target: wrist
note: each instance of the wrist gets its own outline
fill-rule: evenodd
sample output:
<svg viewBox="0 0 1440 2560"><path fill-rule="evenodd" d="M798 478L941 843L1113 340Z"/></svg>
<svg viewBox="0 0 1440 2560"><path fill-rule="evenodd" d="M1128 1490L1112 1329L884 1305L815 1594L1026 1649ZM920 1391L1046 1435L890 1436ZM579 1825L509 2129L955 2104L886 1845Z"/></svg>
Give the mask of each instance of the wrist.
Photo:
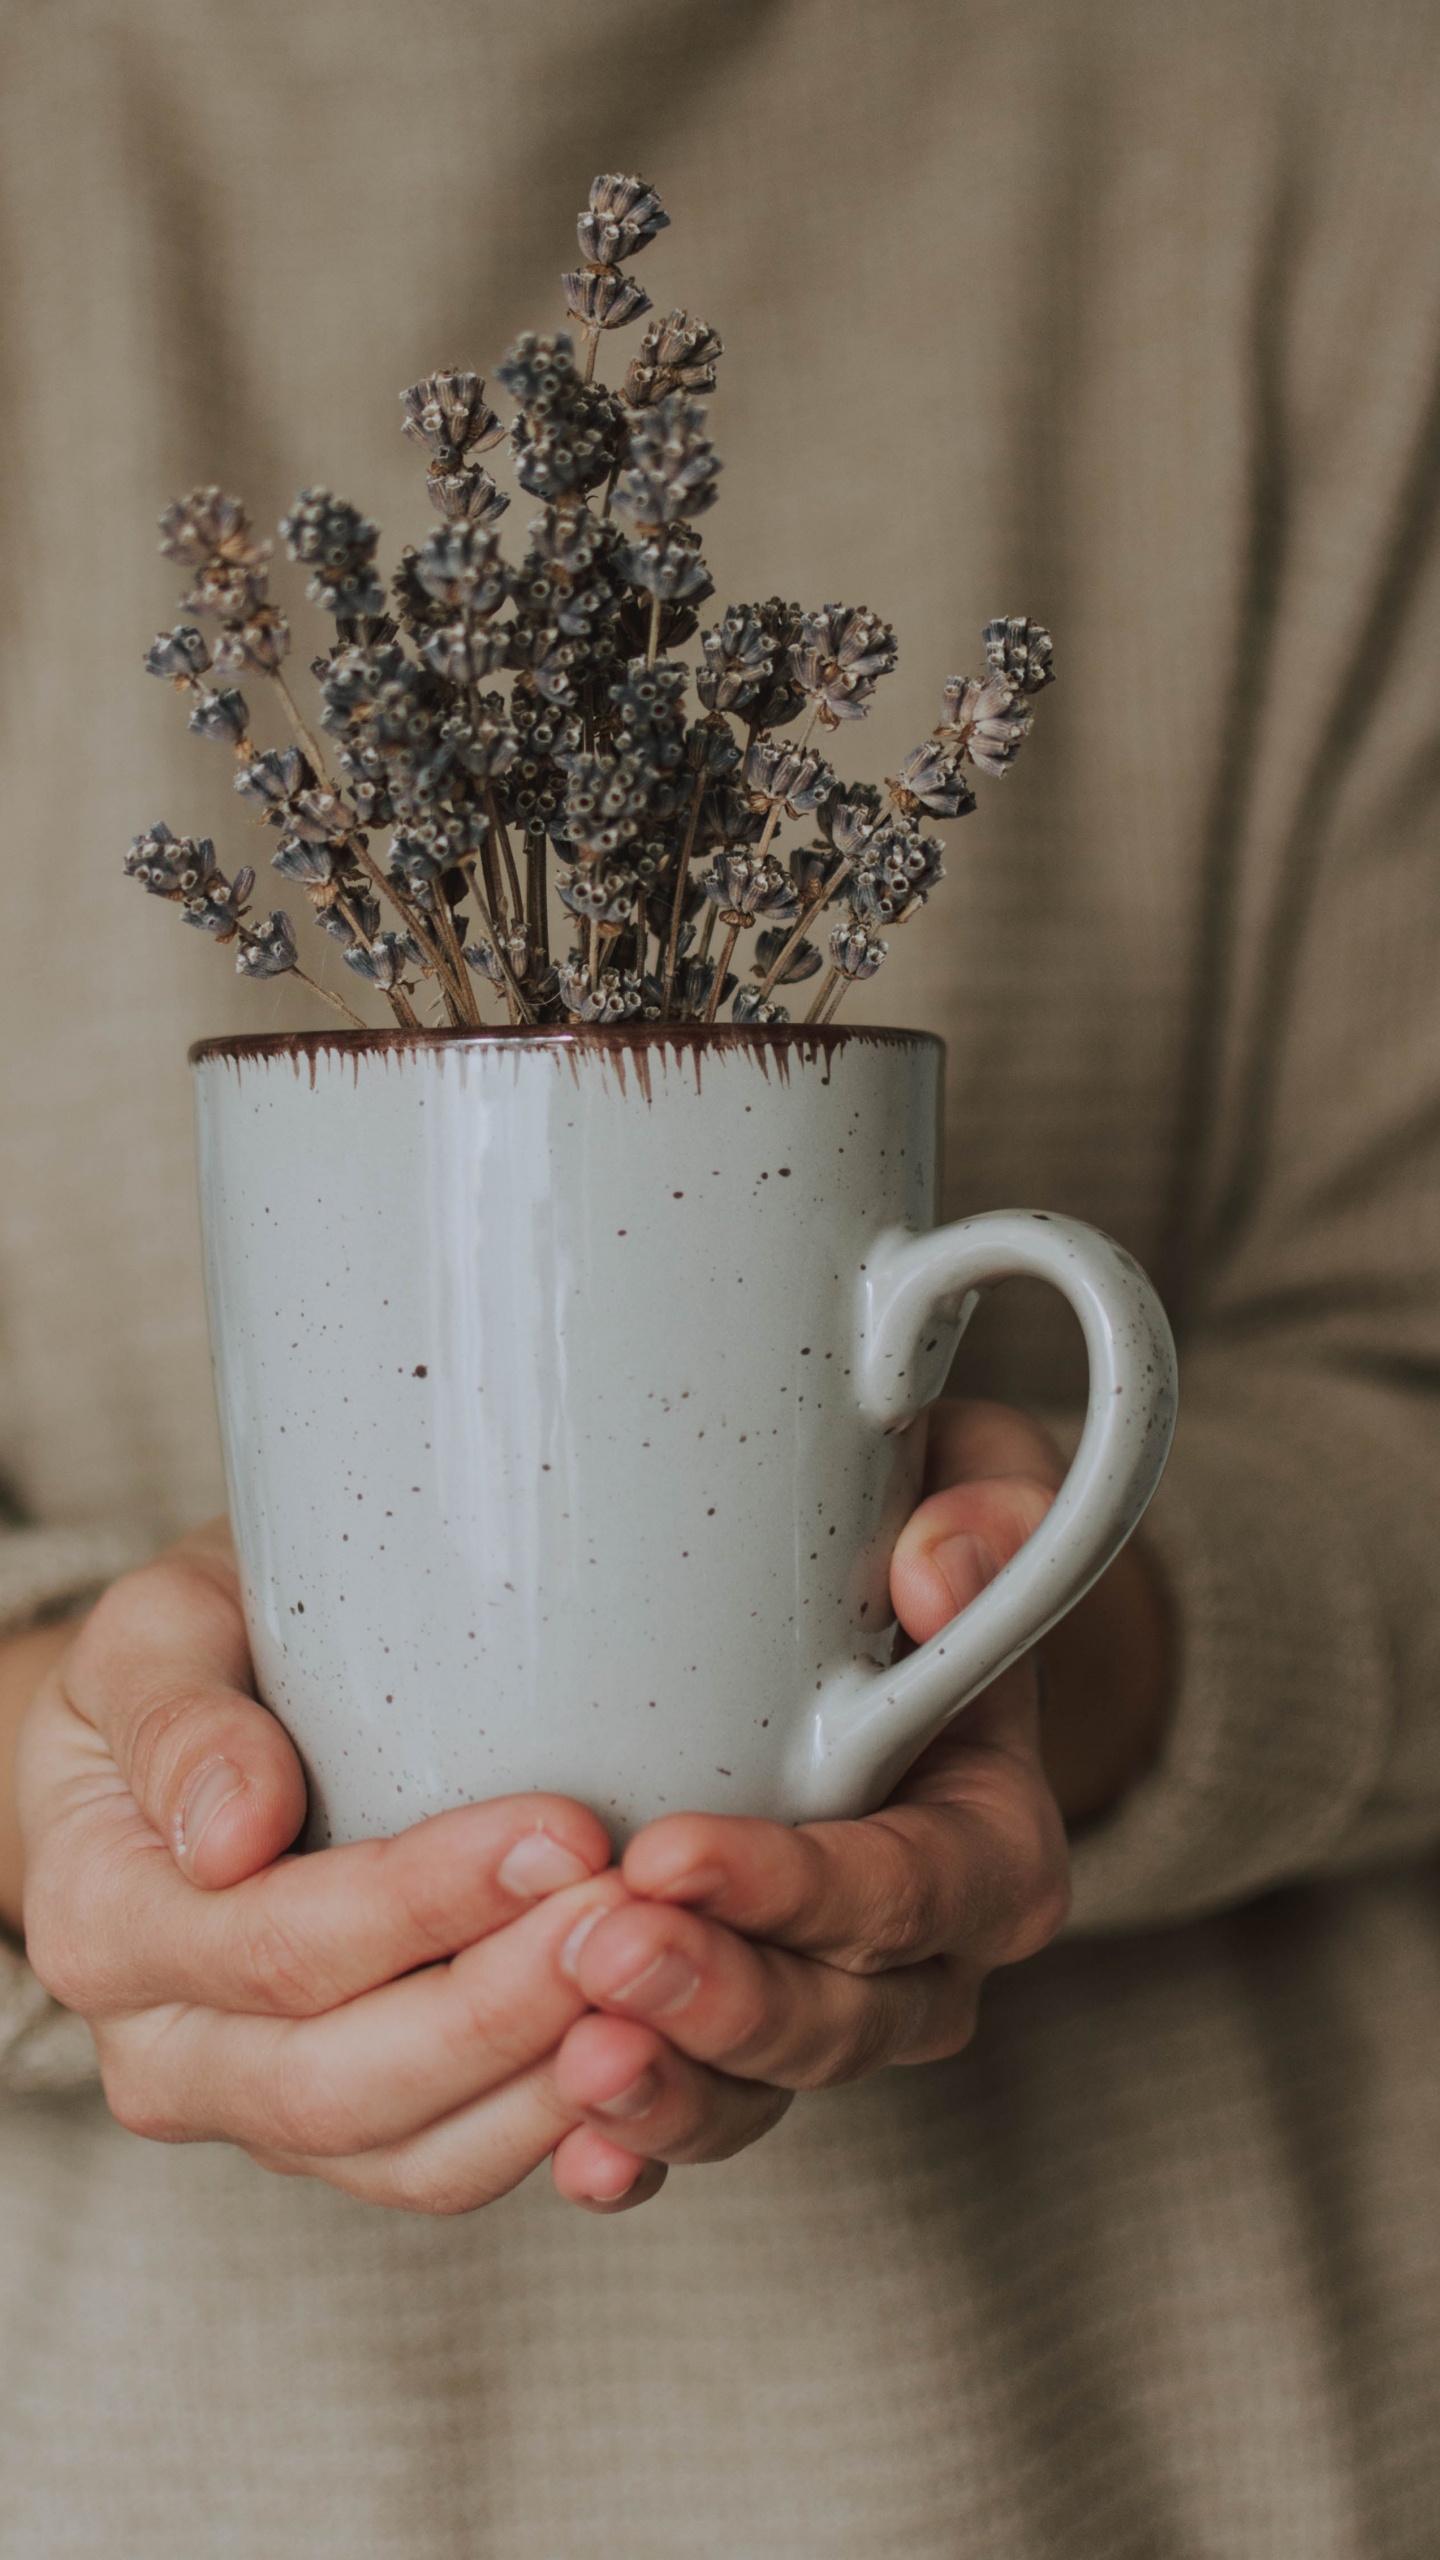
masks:
<svg viewBox="0 0 1440 2560"><path fill-rule="evenodd" d="M0 1923L17 1937L23 1936L23 1848L16 1803L15 1764L21 1724L39 1688L73 1639L74 1623L68 1620L37 1626L0 1642Z"/></svg>

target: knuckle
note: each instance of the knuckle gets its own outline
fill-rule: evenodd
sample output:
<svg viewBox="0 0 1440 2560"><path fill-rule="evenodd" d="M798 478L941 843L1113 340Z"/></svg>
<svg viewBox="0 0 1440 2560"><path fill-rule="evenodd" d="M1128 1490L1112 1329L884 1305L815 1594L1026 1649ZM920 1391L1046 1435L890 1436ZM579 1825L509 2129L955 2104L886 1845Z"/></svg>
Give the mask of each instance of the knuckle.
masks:
<svg viewBox="0 0 1440 2560"><path fill-rule="evenodd" d="M758 1984L732 1997L722 2052L713 2066L746 2077L766 2077L765 2064L775 2051L777 2040L776 2022L764 1984Z"/></svg>
<svg viewBox="0 0 1440 2560"><path fill-rule="evenodd" d="M790 2077L799 2088L836 2087L867 2076L892 2058L893 2034L888 2004L872 1995L855 2002L840 2018L831 2018L816 2028L797 2053Z"/></svg>
<svg viewBox="0 0 1440 2560"><path fill-rule="evenodd" d="M364 2130L357 2122L352 2102L322 2074L313 2055L282 2045L275 2061L265 2107L268 2138L281 2150L317 2159L345 2158L368 2147Z"/></svg>
<svg viewBox="0 0 1440 2560"><path fill-rule="evenodd" d="M273 1906L257 1906L240 1909L231 1961L236 1987L244 2007L262 2014L300 2016L316 2014L328 2005L329 1985L319 1979L314 1955L299 1933Z"/></svg>
<svg viewBox="0 0 1440 2560"><path fill-rule="evenodd" d="M907 2047L903 2057L907 2064L920 2064L949 2060L965 2050L975 2038L979 2012L979 1984L973 1977L954 1975L933 2013Z"/></svg>
<svg viewBox="0 0 1440 2560"><path fill-rule="evenodd" d="M1039 1952L1056 1937L1069 1917L1073 1895L1067 1869L1061 1869L1038 1887L1026 1905L1014 1932L1012 1961L1020 1961Z"/></svg>
<svg viewBox="0 0 1440 2560"><path fill-rule="evenodd" d="M759 2140L779 2122L793 2102L793 2092L773 2086L752 2083L742 2105L717 2111L708 2107L695 2109L691 2123L672 2141L664 2144L665 2159L677 2165L714 2164L730 2159Z"/></svg>
<svg viewBox="0 0 1440 2560"><path fill-rule="evenodd" d="M424 2146L399 2149L386 2164L383 2199L399 2210L432 2218L454 2218L478 2210L494 2200L498 2189L476 2173L473 2163L443 2163L429 2156Z"/></svg>
<svg viewBox="0 0 1440 2560"><path fill-rule="evenodd" d="M181 2144L196 2137L152 2072L146 2069L142 2058L131 2057L123 2047L107 2046L100 2049L101 2082L109 2112L122 2129L139 2137L164 2144Z"/></svg>
<svg viewBox="0 0 1440 2560"><path fill-rule="evenodd" d="M79 1934L60 1900L32 1878L26 1882L25 1943L29 1965L44 1990L62 2007L84 2015L96 1991L91 1967L85 1961Z"/></svg>
<svg viewBox="0 0 1440 2560"><path fill-rule="evenodd" d="M879 1975L923 1957L941 1940L947 1917L947 1884L908 1843L877 1826L870 1845L876 1868L862 1911L853 1922L844 1944L835 1951L835 1959L846 1971L864 1976Z"/></svg>
<svg viewBox="0 0 1440 2560"><path fill-rule="evenodd" d="M178 1815L184 1779L189 1773L190 1752L208 1703L197 1690L167 1688L142 1705L131 1723L126 1747L127 1774L132 1791L143 1806L168 1814L173 1806Z"/></svg>
<svg viewBox="0 0 1440 2560"><path fill-rule="evenodd" d="M379 1845L376 1876L377 1886L391 1898L408 1939L437 1961L452 1955L455 1944L455 1900L453 1882L447 1887L444 1866L426 1855L417 1856L412 1835L402 1834L394 1840Z"/></svg>
<svg viewBox="0 0 1440 2560"><path fill-rule="evenodd" d="M459 2001L446 2001L440 2028L453 2060L470 2065L478 2055L507 2075L527 2067L536 2058L537 2040L535 2018L525 2007L516 2004L513 1992L504 1983L495 1981L483 1962L467 1963L462 1959L448 1966L449 1982Z"/></svg>

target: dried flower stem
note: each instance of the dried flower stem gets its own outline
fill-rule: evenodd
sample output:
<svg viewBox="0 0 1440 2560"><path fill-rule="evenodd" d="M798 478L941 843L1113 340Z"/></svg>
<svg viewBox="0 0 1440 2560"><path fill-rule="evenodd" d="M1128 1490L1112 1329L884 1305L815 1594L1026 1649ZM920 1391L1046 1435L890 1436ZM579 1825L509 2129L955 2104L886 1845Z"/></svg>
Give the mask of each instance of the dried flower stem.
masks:
<svg viewBox="0 0 1440 2560"><path fill-rule="evenodd" d="M526 915L535 967L542 974L550 961L547 886L545 868L545 839L538 832L529 831L526 840Z"/></svg>
<svg viewBox="0 0 1440 2560"><path fill-rule="evenodd" d="M354 1012L336 995L313 979L297 962L286 974L295 978L321 1000L336 1011L352 1026L362 1030L368 1027L360 1016Z"/></svg>
<svg viewBox="0 0 1440 2560"><path fill-rule="evenodd" d="M357 832L347 838L347 848L371 879L379 895L395 907L407 929L424 952L438 978L449 1009L457 1022L464 1020L462 985L468 990L468 978L462 962L458 962L455 979L451 984L442 954L429 935L419 913L376 862ZM306 753L322 787L335 792L322 747L302 716L279 667L269 671L298 739ZM393 988L384 990L405 1027L418 1027L417 1019L400 990ZM358 937L368 951L372 945L356 926Z"/></svg>
<svg viewBox="0 0 1440 2560"><path fill-rule="evenodd" d="M485 802L490 828L490 833L485 850L489 851L492 843L498 844L505 867L508 888L513 904L514 919L518 925L526 921L526 907L507 831L499 811L493 784L487 784ZM498 877L493 871L493 858L486 866L486 879L491 888L492 900L498 897Z"/></svg>
<svg viewBox="0 0 1440 2560"><path fill-rule="evenodd" d="M678 949L689 870L707 776L702 768L696 777L686 832L679 854L673 887L668 937L666 948L660 1020L669 1018L678 958Z"/></svg>
<svg viewBox="0 0 1440 2560"><path fill-rule="evenodd" d="M358 835L352 835L347 841L348 848L382 897L388 898L430 965L430 971L437 979L448 1003L458 1005L462 1002L461 987L466 978L463 962L457 958L456 983L450 983L442 950L430 933L426 916L400 889L395 881L382 870ZM458 1021L465 1019L461 1010L453 1017Z"/></svg>
<svg viewBox="0 0 1440 2560"><path fill-rule="evenodd" d="M842 857L803 912L760 985L756 1002L766 1002L794 952L805 937L810 925L854 868L854 857Z"/></svg>
<svg viewBox="0 0 1440 2560"><path fill-rule="evenodd" d="M765 859L774 835L785 810L784 798L775 798L771 803L760 839L755 851L755 858L758 863ZM804 729L793 751L797 757L803 755L819 717L820 706L818 702L811 712Z"/></svg>
<svg viewBox="0 0 1440 2560"><path fill-rule="evenodd" d="M738 922L732 922L728 928L726 938L716 970L703 1019L707 1024L715 1021L726 977L741 927Z"/></svg>
<svg viewBox="0 0 1440 2560"><path fill-rule="evenodd" d="M396 983L383 990L403 1028L419 1028L418 1020L403 989ZM374 945L349 901L341 896L335 899L334 904L356 940L367 953L373 952Z"/></svg>
<svg viewBox="0 0 1440 2560"><path fill-rule="evenodd" d="M985 673L949 680L940 721L901 764L886 809L871 784L841 782L810 740L864 714L897 655L894 630L866 606L731 605L702 637L703 669L681 654L713 585L694 525L714 504L720 463L705 427L720 340L680 309L651 323L619 396L600 387L600 337L653 307L620 265L668 224L658 196L638 174L598 176L576 226L581 268L564 276L565 305L585 340L523 332L496 369L518 410L509 434L516 480L543 505L518 568L493 529L510 500L478 463L506 434L477 374L444 368L403 392L404 434L425 447L430 496L443 520L385 583L376 557L380 529L329 488L303 489L279 529L292 559L311 570L308 597L334 618L337 644L315 664L325 708L312 729L281 672L291 625L268 591L269 557L240 500L208 486L176 499L161 515L162 550L191 574L184 607L221 624L215 647L188 621L156 636L144 664L188 697L193 731L236 750L239 788L284 835L274 860L345 940L344 960L388 997L394 1019L413 1029L416 1003L465 1028L486 1016L482 975L502 996L512 1022L719 1019L741 934L763 922L767 970L755 962L734 1002L736 1020L787 1015L771 990L817 980L806 1021L823 1022L888 956L882 929L916 915L942 877L944 846L925 823L963 817L976 805L968 771L1003 775L1032 727L1034 698L1054 679L1050 634L1021 615L984 626ZM232 941L255 882L249 863L229 881L208 838L177 837L161 822L132 842L126 872L209 934ZM362 1020L297 967L291 919L278 907L240 945L241 973L259 980L295 973L348 1021ZM252 670L274 683L295 743L258 753L234 673ZM550 849L567 918L566 949L550 960ZM829 969L804 937L839 892ZM826 842L774 849L811 810ZM465 896L492 944L466 957ZM503 669L508 693L483 689Z"/></svg>
<svg viewBox="0 0 1440 2560"><path fill-rule="evenodd" d="M838 984L843 985L840 971L833 965L826 973L804 1018L806 1024L822 1022L824 1011Z"/></svg>
<svg viewBox="0 0 1440 2560"><path fill-rule="evenodd" d="M493 908L486 896L477 872L475 856L466 856L460 867L467 878L484 926L502 973L513 1018L528 1023L533 1022L533 1014L515 977L505 950Z"/></svg>
<svg viewBox="0 0 1440 2560"><path fill-rule="evenodd" d="M446 1009L456 1021L458 1027L480 1027L481 1017L472 982L465 964L453 914L445 896L443 882L438 879L435 884L436 911L460 995L458 1008L445 980L439 982Z"/></svg>
<svg viewBox="0 0 1440 2560"><path fill-rule="evenodd" d="M314 734L305 721L279 666L269 670L269 676L283 703L291 725L317 776L327 789L333 789L322 748Z"/></svg>

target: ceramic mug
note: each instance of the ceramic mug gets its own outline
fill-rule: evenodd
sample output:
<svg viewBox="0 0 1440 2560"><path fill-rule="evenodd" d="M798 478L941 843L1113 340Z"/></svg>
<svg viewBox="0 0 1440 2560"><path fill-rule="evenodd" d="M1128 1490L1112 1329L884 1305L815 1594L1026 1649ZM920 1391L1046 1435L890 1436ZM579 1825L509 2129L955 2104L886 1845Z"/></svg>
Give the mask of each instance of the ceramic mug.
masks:
<svg viewBox="0 0 1440 2560"><path fill-rule="evenodd" d="M311 1784L311 1842L386 1834L450 1805L519 1790L554 1789L592 1804L618 1840L666 1809L699 1808L798 1819L857 1814L881 1802L928 1739L1083 1594L1136 1525L1164 1466L1176 1408L1173 1344L1150 1283L1117 1245L1077 1222L1014 1210L933 1228L942 1044L907 1031L620 1026L609 1030L283 1036L207 1041L194 1052L208 1298L231 1512L259 1693L295 1738ZM1090 1368L1088 1417L1074 1463L1048 1518L984 1592L933 1641L891 1665L890 1549L921 1487L923 1426L981 1289L1020 1273L1052 1282L1080 1317Z"/></svg>

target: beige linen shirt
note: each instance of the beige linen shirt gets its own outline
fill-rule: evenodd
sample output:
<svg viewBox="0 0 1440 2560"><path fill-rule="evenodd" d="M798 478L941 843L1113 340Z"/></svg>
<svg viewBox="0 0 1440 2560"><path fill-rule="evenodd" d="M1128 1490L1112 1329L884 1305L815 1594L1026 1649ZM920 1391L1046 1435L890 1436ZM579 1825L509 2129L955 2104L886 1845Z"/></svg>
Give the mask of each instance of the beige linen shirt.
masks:
<svg viewBox="0 0 1440 2560"><path fill-rule="evenodd" d="M1437 1708L1440 1266L1440 553L1436 546L1440 19L1414 0L1067 0L728 0L231 0L13 0L0 19L3 911L0 921L0 1439L14 1529L0 1548L0 1604L9 1623L95 1584L220 1500L197 1262L185 1046L197 1034L312 1019L285 991L253 989L119 876L128 837L150 819L243 841L223 754L197 745L138 653L176 609L152 520L174 489L216 478L271 520L300 484L325 480L382 520L391 554L427 517L394 395L436 362L488 366L519 326L547 323L591 172L641 165L673 212L643 281L715 323L728 346L711 422L727 468L707 547L722 595L864 599L901 627L901 664L853 751L856 769L891 771L992 611L1029 610L1055 627L1062 671L1019 770L955 836L950 878L874 989L870 1011L947 1037L952 1207L1023 1202L1097 1219L1157 1274L1183 1342L1184 1419L1151 1531L1180 1611L1181 1693L1163 1762L1077 1850L1077 1920L1065 1943L993 1984L969 2055L809 2099L744 2159L675 2177L656 2206L596 2224L529 2187L463 2223L411 2221L265 2176L223 2149L149 2146L108 2120L85 2039L10 1958L0 2130L0 2552L5 2560L822 2560L1434 2560L1440 2367L1440 1712ZM1053 1406L1076 1391L1069 1321L1019 1290L990 1302L963 1382Z"/></svg>

